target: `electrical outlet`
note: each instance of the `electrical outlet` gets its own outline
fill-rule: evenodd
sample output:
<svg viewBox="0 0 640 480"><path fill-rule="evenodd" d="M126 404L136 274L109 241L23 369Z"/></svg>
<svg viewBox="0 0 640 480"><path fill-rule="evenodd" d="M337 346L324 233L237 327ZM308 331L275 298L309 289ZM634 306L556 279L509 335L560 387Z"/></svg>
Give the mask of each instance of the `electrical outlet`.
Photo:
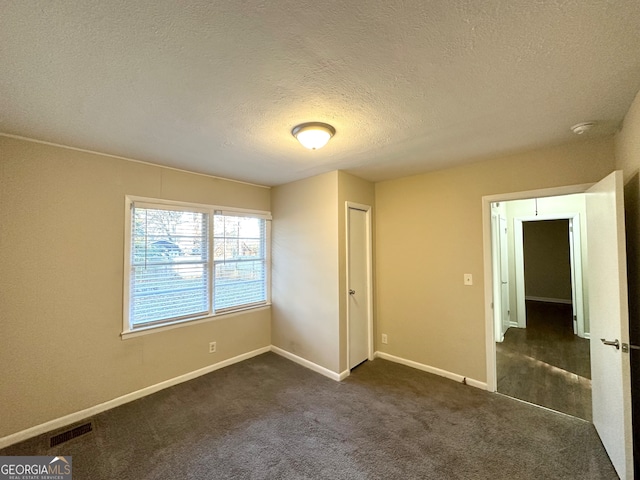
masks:
<svg viewBox="0 0 640 480"><path fill-rule="evenodd" d="M383 334L381 335L382 339L382 343L384 344L387 344L388 343L388 339L387 334Z"/></svg>
<svg viewBox="0 0 640 480"><path fill-rule="evenodd" d="M216 351L216 342L210 342L209 345L209 353L215 353Z"/></svg>

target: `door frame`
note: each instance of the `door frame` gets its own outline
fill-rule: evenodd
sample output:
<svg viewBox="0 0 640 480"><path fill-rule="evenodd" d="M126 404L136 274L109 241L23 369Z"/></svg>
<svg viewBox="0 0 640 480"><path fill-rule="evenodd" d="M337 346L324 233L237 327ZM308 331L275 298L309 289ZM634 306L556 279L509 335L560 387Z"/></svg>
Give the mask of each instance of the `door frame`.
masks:
<svg viewBox="0 0 640 480"><path fill-rule="evenodd" d="M497 392L496 347L493 308L492 309L493 292L492 246L491 237L491 203L534 198L549 197L585 193L594 183L565 186L534 190L490 195L482 197L483 252L484 284L485 328L486 353L487 390L491 392Z"/></svg>
<svg viewBox="0 0 640 480"><path fill-rule="evenodd" d="M523 222L553 220L569 220L569 236L570 260L573 312L576 317L576 327L573 332L581 338L589 338L584 329L584 300L581 239L581 225L579 213L567 213L565 214L550 214L534 216L522 216L514 218L514 254L516 305L516 319L518 328L526 328L525 288L524 265L523 232Z"/></svg>
<svg viewBox="0 0 640 480"><path fill-rule="evenodd" d="M355 209L365 212L366 218L366 258L367 270L366 274L367 282L367 344L368 360L373 360L373 272L372 257L373 253L372 242L372 207L368 205L347 201L345 203L345 249L346 253L345 258L346 283L345 287L346 321L346 356L347 370L350 370L350 310L349 294L350 272L349 266L350 254L350 232L349 209Z"/></svg>
<svg viewBox="0 0 640 480"><path fill-rule="evenodd" d="M506 258L503 258L501 246L502 238L502 226L501 224L503 217L500 212L495 212L491 212L492 270L493 293L492 298L493 312L495 328L495 337L497 341L502 342L507 329L511 326L510 315L510 303L509 294L506 295L507 309L507 325L505 325L505 321L503 309L503 303L505 300L502 293L502 261L508 261L508 251ZM509 291L509 286L507 281L507 291ZM504 218L506 224L508 219Z"/></svg>

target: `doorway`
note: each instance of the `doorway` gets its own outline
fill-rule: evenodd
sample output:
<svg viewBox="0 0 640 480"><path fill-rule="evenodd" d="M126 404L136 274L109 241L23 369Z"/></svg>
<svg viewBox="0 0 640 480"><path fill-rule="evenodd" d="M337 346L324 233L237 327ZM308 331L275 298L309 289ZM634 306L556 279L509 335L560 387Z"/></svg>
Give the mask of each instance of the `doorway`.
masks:
<svg viewBox="0 0 640 480"><path fill-rule="evenodd" d="M593 185L579 185L523 192L486 196L482 198L484 261L486 360L487 374L487 390L495 392L497 387L495 327L492 302L493 296L491 241L491 203L513 200L543 198L583 193L586 205L586 237L588 245L587 262L588 305L589 330L591 335L590 348L592 384L592 406L593 424L620 478L633 478L633 461L631 427L631 391L629 353L629 318L627 289L623 186L622 171L615 171Z"/></svg>
<svg viewBox="0 0 640 480"><path fill-rule="evenodd" d="M586 213L586 202L583 194L552 197L523 199L491 204L494 301L494 315L496 323L496 356L497 392L588 420L591 420L591 395L589 342L585 339L583 297L581 226L580 220ZM504 316L505 304L514 306Z"/></svg>
<svg viewBox="0 0 640 480"><path fill-rule="evenodd" d="M496 337L497 392L587 420L591 422L591 377L589 343L583 328L581 248L579 230L573 235L574 226L579 228L580 212L568 215L547 214L536 217L514 217L513 212L522 212L522 205L506 201L505 211L513 226L513 257L510 262L515 268L515 289L517 308L517 322L510 324L502 339ZM545 211L561 210L568 205L585 213L585 200L581 197L547 198L540 208ZM577 319L578 310L581 316L580 336L578 336ZM576 285L580 286L580 291L576 292ZM503 274L496 272L493 277Z"/></svg>
<svg viewBox="0 0 640 480"><path fill-rule="evenodd" d="M346 207L347 267L347 350L348 368L351 370L365 361L373 359L372 289L371 206L363 205L347 202Z"/></svg>
<svg viewBox="0 0 640 480"><path fill-rule="evenodd" d="M586 205L583 194L574 196L552 197L540 201L541 208L548 211L568 209L577 210L572 213L549 213L543 214L538 212L538 199L534 199L536 206L536 216L516 216L513 220L513 235L514 241L513 256L515 284L515 295L517 306L516 325L525 329L527 324L525 300L529 298L554 303L570 303L572 307L574 333L581 338L589 338L585 275L582 268L586 263L586 246L581 243L587 231L583 220L586 213ZM525 293L524 243L525 244L524 230L526 224L533 235L539 229L567 228L555 241L558 245L562 243L561 250L553 250L551 254L557 257L561 252L565 254L564 259L557 259L558 263L562 262L566 265L567 257L569 264L569 271L565 271L565 279L568 272L570 280L562 286L545 284L534 288L534 292ZM558 266L548 261L546 253L542 248L537 258L531 258L529 263L535 267L541 264L553 264L550 268L554 269ZM532 279L539 284L545 282L545 278ZM548 236L541 237L538 231L538 236L543 243ZM536 276L542 277L540 268ZM545 224L532 222L551 222ZM568 238L568 244L562 240ZM566 255L568 247L568 257Z"/></svg>

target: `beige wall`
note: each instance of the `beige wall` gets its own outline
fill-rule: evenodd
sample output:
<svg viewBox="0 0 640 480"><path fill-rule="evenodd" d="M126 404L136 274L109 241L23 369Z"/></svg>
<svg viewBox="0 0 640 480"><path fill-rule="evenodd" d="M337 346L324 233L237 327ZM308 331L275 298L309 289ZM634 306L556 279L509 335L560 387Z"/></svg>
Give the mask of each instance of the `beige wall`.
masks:
<svg viewBox="0 0 640 480"><path fill-rule="evenodd" d="M616 169L623 169L625 184L625 215L627 238L627 249L629 292L630 333L632 343L640 344L640 173L640 92L639 92L626 115L621 129L615 138ZM632 356L632 368L636 377L640 378L640 358ZM638 403L637 408L640 412L640 398L633 400Z"/></svg>
<svg viewBox="0 0 640 480"><path fill-rule="evenodd" d="M0 384L0 437L31 427L270 344L270 310L266 309L124 340L120 338L122 325L124 214L124 194L265 210L270 210L270 189L123 160L4 137L0 137L0 322L2 380ZM217 353L208 354L208 341L217 341Z"/></svg>
<svg viewBox="0 0 640 480"><path fill-rule="evenodd" d="M532 221L523 223L523 249L525 269L525 297L533 297L567 301L570 303L572 299L571 270L569 242L569 220L550 220L548 221Z"/></svg>
<svg viewBox="0 0 640 480"><path fill-rule="evenodd" d="M374 184L355 176L339 171L338 176L338 236L339 258L339 301L340 323L339 335L340 337L340 373L348 369L347 348L347 295L348 287L346 283L346 202L352 202L373 207L375 199L375 193ZM375 221L375 212L372 208L372 226ZM375 253L375 244L373 248Z"/></svg>
<svg viewBox="0 0 640 480"><path fill-rule="evenodd" d="M621 129L615 138L616 168L624 170L625 188L625 215L627 243L627 260L629 291L629 314L630 340L632 344L640 345L640 181L639 177L640 163L640 93L638 93L625 118ZM638 355L631 354L632 402L634 439L640 438L640 372L640 359ZM640 471L640 442L634 442L634 449L635 471Z"/></svg>
<svg viewBox="0 0 640 480"><path fill-rule="evenodd" d="M640 91L636 97L626 115L621 129L615 137L615 146L616 168L624 171L625 184L628 184L632 177L637 176L640 168Z"/></svg>
<svg viewBox="0 0 640 480"><path fill-rule="evenodd" d="M376 337L377 350L486 382L483 255L482 196L495 194L594 182L614 170L613 142L611 138L596 138L566 145L490 160L470 165L376 184L376 298L377 332L388 334L388 345L382 345ZM463 273L473 273L474 286L463 286Z"/></svg>
<svg viewBox="0 0 640 480"><path fill-rule="evenodd" d="M640 343L640 173L640 92L639 92L627 113L621 129L615 138L615 146L616 168L623 170L625 185L625 214L627 237L627 248L630 314L630 330L632 343ZM636 371L640 379L640 361L636 361Z"/></svg>
<svg viewBox="0 0 640 480"><path fill-rule="evenodd" d="M321 175L276 187L272 191L272 212L273 216L272 241L272 344L280 348L337 373L339 372L339 269L338 246L338 171Z"/></svg>
<svg viewBox="0 0 640 480"><path fill-rule="evenodd" d="M272 344L280 348L337 373L343 373L347 368L346 349L347 328L346 309L346 256L345 201L374 206L374 187L372 183L341 171L335 171L273 188L273 265L272 278L273 312Z"/></svg>

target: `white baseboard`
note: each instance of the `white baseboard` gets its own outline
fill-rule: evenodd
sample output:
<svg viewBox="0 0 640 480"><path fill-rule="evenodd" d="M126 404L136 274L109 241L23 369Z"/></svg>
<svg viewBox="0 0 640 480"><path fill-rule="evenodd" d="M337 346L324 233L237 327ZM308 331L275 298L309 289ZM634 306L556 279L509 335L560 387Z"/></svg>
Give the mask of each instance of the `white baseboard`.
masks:
<svg viewBox="0 0 640 480"><path fill-rule="evenodd" d="M525 300L536 301L550 303L568 304L571 305L572 303L571 299L564 299L545 297L529 296L525 296Z"/></svg>
<svg viewBox="0 0 640 480"><path fill-rule="evenodd" d="M349 375L349 370L341 373L337 373L310 361L278 347L272 345L270 350L279 355L327 377L336 381L341 381Z"/></svg>
<svg viewBox="0 0 640 480"><path fill-rule="evenodd" d="M217 363L144 388L124 395L108 401L26 429L4 437L0 438L0 449L38 435L78 422L95 415L154 393L167 388L187 381L239 362L270 351L272 346L267 346Z"/></svg>
<svg viewBox="0 0 640 480"><path fill-rule="evenodd" d="M49 421L4 437L0 438L0 449L44 433L58 429L78 422L108 410L152 394L167 388L193 379L233 364L238 363L258 355L271 351L279 355L336 381L342 381L351 374L349 370L337 373L278 347L272 345L249 352L150 386L124 395L100 404ZM380 358L398 363L441 376L482 389L487 389L487 384L482 382L443 370L382 352L375 352L374 358Z"/></svg>
<svg viewBox="0 0 640 480"><path fill-rule="evenodd" d="M487 390L487 383L483 382L467 377L434 367L399 357L384 352L376 351L374 357L383 359L408 366L414 368L450 379L460 383L464 383L471 386L485 390Z"/></svg>

